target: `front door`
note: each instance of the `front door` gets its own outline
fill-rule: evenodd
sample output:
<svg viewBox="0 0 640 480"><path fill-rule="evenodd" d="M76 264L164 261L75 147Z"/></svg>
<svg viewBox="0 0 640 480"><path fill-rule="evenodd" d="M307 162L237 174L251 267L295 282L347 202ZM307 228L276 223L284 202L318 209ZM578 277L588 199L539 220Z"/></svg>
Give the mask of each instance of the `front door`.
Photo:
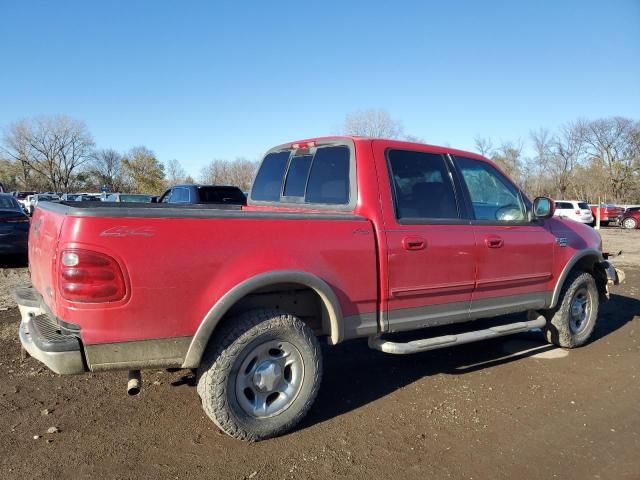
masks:
<svg viewBox="0 0 640 480"><path fill-rule="evenodd" d="M385 329L393 332L468 320L470 302L475 280L475 240L473 228L462 212L451 172L450 160L441 152L413 146L411 150L397 149L385 150L381 142L373 142L377 169L380 180L386 240L386 263L388 283L382 292Z"/></svg>
<svg viewBox="0 0 640 480"><path fill-rule="evenodd" d="M471 303L471 317L476 318L545 307L549 297L548 285L552 276L553 256L555 237L545 226L543 221L528 220L528 202L517 187L504 175L488 162L459 156L455 158L455 163L461 175L474 218L472 221L475 235L477 264L476 286Z"/></svg>

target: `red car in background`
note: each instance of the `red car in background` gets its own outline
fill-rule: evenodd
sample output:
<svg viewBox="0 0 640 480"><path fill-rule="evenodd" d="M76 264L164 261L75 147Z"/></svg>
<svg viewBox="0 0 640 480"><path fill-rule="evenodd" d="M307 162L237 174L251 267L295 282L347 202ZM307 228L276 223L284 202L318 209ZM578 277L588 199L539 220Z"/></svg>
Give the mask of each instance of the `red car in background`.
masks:
<svg viewBox="0 0 640 480"><path fill-rule="evenodd" d="M629 229L633 229L640 228L640 207L635 207L626 210L622 212L619 219L620 223L624 228Z"/></svg>
<svg viewBox="0 0 640 480"><path fill-rule="evenodd" d="M612 222L617 222L619 217L623 213L624 209L613 205L609 205L601 204L600 207L600 215L601 225L606 226ZM593 215L594 219L594 224L598 223L597 222L597 215L598 205L589 205Z"/></svg>

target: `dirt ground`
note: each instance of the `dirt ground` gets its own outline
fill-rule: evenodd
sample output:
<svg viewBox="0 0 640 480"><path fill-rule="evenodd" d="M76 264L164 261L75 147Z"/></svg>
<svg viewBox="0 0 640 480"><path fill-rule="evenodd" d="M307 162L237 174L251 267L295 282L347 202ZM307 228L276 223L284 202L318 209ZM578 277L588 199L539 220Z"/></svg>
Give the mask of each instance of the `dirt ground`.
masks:
<svg viewBox="0 0 640 480"><path fill-rule="evenodd" d="M0 312L0 479L76 478L169 479L198 478L208 479L407 478L505 479L520 478L640 479L640 254L640 231L603 230L605 250L626 252L615 260L627 271L627 283L614 291L611 301L602 307L594 339L588 346L568 352L545 345L539 332L405 357L387 355L369 350L361 340L325 349L325 374L321 392L310 415L298 429L287 436L255 444L246 444L223 435L203 414L190 371L169 372L157 370L143 372L145 387L138 397L125 396L126 372L68 377L55 376L33 359L21 360L16 331L20 316L15 308ZM0 291L26 278L24 269L0 270Z"/></svg>

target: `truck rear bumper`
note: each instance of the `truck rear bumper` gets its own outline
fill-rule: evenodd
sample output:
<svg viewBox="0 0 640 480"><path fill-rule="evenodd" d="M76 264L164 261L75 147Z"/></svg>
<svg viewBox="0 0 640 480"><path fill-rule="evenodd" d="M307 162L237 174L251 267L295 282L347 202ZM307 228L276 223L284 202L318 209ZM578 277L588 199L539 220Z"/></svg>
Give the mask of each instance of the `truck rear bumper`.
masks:
<svg viewBox="0 0 640 480"><path fill-rule="evenodd" d="M24 349L33 357L43 363L54 372L60 374L78 374L88 372L83 357L81 343L77 336L63 331L53 317L42 309L38 293L31 287L18 287L13 292L21 313L21 321L19 329L19 338Z"/></svg>

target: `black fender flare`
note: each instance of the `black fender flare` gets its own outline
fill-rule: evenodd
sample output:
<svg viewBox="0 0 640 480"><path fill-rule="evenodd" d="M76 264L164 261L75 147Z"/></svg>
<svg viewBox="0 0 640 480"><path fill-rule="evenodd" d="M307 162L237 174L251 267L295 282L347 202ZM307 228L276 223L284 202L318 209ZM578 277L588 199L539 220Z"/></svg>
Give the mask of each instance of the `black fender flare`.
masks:
<svg viewBox="0 0 640 480"><path fill-rule="evenodd" d="M293 283L303 285L312 289L319 295L328 313L330 330L329 344L338 344L344 337L344 329L342 311L337 296L331 287L323 280L308 272L293 270L280 270L262 273L245 280L232 288L226 293L213 305L200 324L190 344L182 368L196 368L199 364L215 328L230 308L247 295L261 288L284 283Z"/></svg>
<svg viewBox="0 0 640 480"><path fill-rule="evenodd" d="M567 263L563 269L561 274L558 279L554 288L551 301L549 308L555 308L559 300L560 293L568 275L581 260L592 257L595 263L593 264L604 261L602 254L599 250L590 247L589 249L581 250L574 255Z"/></svg>

